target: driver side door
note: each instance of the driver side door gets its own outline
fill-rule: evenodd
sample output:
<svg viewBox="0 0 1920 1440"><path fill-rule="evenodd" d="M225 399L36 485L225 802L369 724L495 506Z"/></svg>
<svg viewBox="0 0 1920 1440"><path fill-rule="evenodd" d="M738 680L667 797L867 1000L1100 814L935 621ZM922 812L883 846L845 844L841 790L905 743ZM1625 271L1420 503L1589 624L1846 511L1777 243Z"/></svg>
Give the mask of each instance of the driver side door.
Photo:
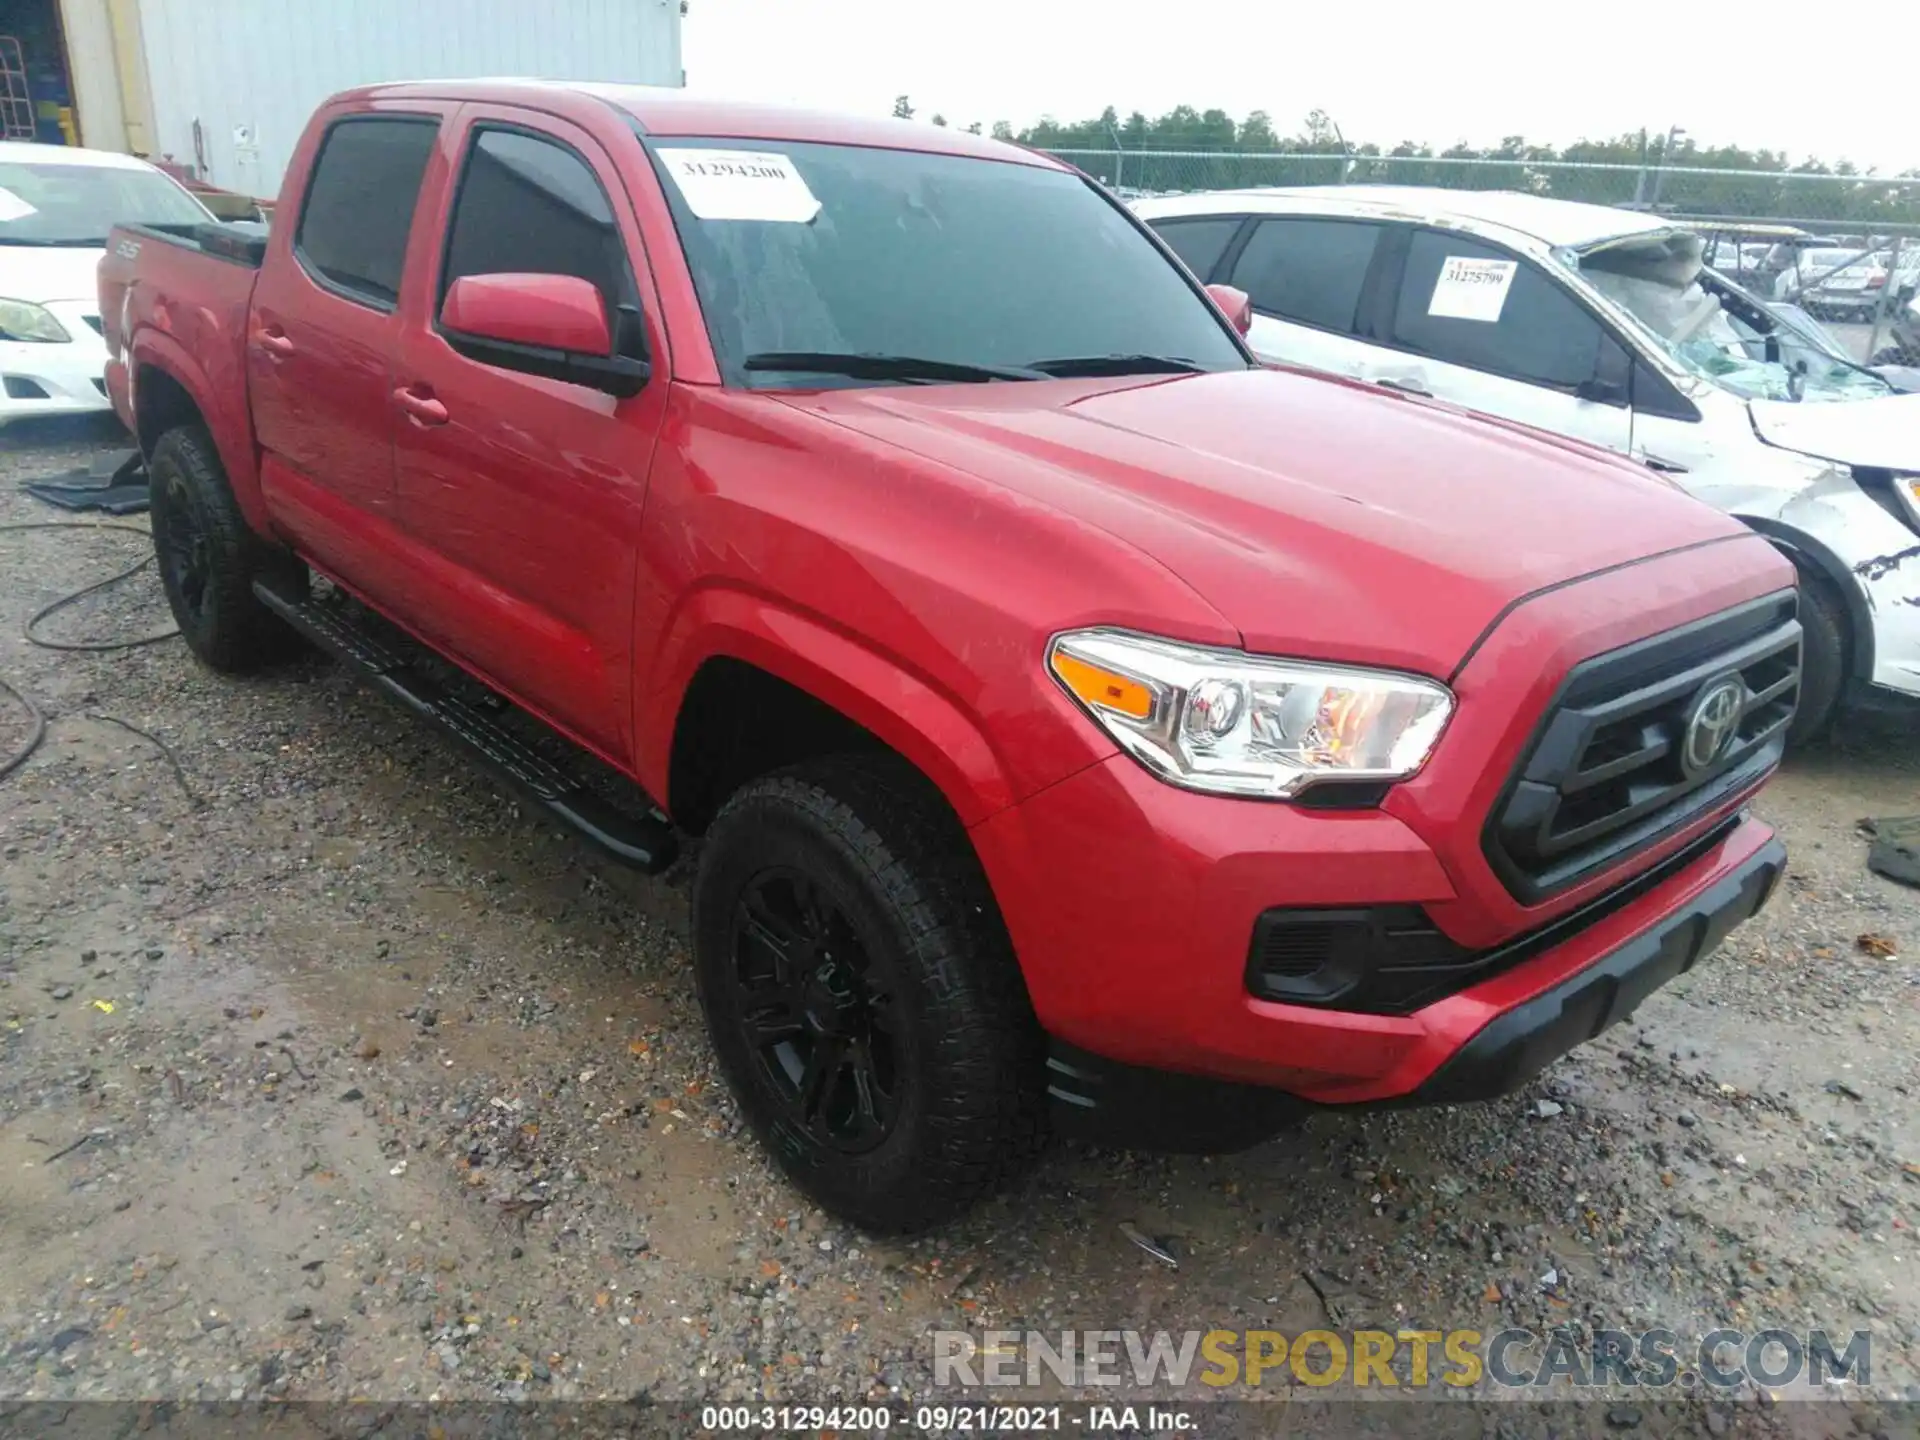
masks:
<svg viewBox="0 0 1920 1440"><path fill-rule="evenodd" d="M398 518L418 557L403 610L434 627L433 639L533 711L618 765L631 762L633 615L639 535L652 458L664 420L670 363L635 217L616 167L594 137L552 116L488 104L464 108L448 136L450 183L410 267L407 316L392 378ZM623 306L641 314L656 378L628 397L491 363L454 348L441 325L449 288L463 276L567 275L591 282L611 324Z"/></svg>

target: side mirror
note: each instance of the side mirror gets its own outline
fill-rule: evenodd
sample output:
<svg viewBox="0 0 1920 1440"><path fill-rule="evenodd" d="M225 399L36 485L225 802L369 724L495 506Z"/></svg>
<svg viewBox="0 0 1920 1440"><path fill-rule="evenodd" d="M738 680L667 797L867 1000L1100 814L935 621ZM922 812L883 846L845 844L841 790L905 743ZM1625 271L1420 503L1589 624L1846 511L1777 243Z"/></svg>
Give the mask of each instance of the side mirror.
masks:
<svg viewBox="0 0 1920 1440"><path fill-rule="evenodd" d="M1208 294L1219 307L1239 334L1244 337L1250 332L1253 313L1250 298L1246 292L1235 287L1222 284L1210 284L1205 287Z"/></svg>
<svg viewBox="0 0 1920 1440"><path fill-rule="evenodd" d="M449 288L440 312L440 325L450 346L479 363L590 387L622 398L639 392L651 375L637 314L623 306L616 319L623 344L617 345L601 293L591 282L575 276L527 273L496 273L460 277Z"/></svg>

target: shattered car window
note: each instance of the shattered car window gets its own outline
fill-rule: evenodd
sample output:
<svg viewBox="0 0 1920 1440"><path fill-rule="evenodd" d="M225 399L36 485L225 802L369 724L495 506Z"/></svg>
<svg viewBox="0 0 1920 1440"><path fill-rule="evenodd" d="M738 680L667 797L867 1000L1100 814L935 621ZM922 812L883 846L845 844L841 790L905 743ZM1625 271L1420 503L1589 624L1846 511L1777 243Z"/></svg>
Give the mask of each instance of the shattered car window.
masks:
<svg viewBox="0 0 1920 1440"><path fill-rule="evenodd" d="M1784 327L1764 332L1729 311L1700 284L1703 243L1698 235L1674 231L1577 254L1569 251L1559 257L1598 291L1626 311L1659 346L1689 371L1743 398L1796 401L1840 401L1887 396L1893 388L1877 376L1825 353Z"/></svg>

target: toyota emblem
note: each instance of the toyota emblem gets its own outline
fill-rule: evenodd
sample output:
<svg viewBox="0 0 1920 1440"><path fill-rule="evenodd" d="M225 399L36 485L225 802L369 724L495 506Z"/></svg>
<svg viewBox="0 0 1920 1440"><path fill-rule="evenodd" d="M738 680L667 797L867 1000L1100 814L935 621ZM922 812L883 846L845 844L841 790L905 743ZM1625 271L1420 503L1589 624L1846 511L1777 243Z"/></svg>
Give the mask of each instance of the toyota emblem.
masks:
<svg viewBox="0 0 1920 1440"><path fill-rule="evenodd" d="M1680 758L1683 770L1691 778L1696 778L1724 757L1735 739L1747 702L1747 689L1740 675L1718 677L1707 683L1696 696L1689 710L1682 741Z"/></svg>

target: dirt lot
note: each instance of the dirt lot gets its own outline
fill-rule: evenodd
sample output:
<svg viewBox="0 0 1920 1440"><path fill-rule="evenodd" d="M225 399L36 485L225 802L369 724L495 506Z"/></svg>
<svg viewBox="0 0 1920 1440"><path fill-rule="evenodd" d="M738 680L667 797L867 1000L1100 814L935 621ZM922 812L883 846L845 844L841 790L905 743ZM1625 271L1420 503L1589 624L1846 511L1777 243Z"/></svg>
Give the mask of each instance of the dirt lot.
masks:
<svg viewBox="0 0 1920 1440"><path fill-rule="evenodd" d="M1871 1328L1874 1390L1920 1399L1920 1075L1920 895L1865 871L1859 817L1920 810L1920 736L1863 724L1789 767L1758 807L1787 837L1793 873L1770 909L1703 968L1518 1095L1483 1107L1365 1116L1326 1115L1254 1153L1205 1161L1058 1148L1022 1186L937 1239L881 1244L827 1220L786 1188L747 1139L713 1071L687 971L684 868L660 882L633 877L530 819L453 748L316 657L254 682L214 679L176 641L102 655L47 653L19 638L34 610L143 553L130 534L0 533L0 674L36 696L51 718L45 747L0 792L0 1399L795 1399L928 1398L934 1328L1572 1328ZM7 433L0 447L0 524L59 517L17 493L14 479L74 462L113 434L98 426ZM56 617L48 631L66 638L132 637L168 623L150 572ZM1598 1422L1620 1432L1723 1434L1785 1412L1674 1401L1610 1406ZM24 735L19 713L0 695L0 757ZM1166 1243L1177 1269L1130 1243L1122 1223Z"/></svg>

